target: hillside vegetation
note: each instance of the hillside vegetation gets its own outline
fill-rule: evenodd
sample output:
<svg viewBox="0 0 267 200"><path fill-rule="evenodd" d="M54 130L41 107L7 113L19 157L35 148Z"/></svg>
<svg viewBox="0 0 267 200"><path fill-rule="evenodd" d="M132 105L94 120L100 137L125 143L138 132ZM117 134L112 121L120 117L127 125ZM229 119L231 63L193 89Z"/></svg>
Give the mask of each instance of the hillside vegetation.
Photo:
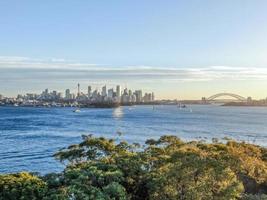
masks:
<svg viewBox="0 0 267 200"><path fill-rule="evenodd" d="M147 140L144 146L137 144L129 144L123 141L118 143L113 140L84 135L81 144L72 145L55 154L55 158L67 166L62 173L41 176L24 172L16 174L8 174L0 175L0 200L129 200L232 200L236 199L247 200L262 200L267 199L267 156L267 149L259 146L231 141L222 144L216 140L210 144L199 141L185 142L174 136L163 136L157 140Z"/></svg>

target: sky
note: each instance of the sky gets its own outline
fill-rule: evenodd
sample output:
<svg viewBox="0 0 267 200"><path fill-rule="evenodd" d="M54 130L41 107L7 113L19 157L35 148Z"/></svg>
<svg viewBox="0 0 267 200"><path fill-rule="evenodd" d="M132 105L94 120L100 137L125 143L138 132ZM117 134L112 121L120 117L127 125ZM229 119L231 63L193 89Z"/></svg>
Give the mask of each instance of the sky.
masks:
<svg viewBox="0 0 267 200"><path fill-rule="evenodd" d="M147 92L154 91L157 99L198 99L222 92L236 93L245 97L267 98L267 0L226 0L222 1L206 0L137 0L133 1L123 0L103 0L99 1L67 0L56 1L52 0L41 1L29 0L0 1L0 94L7 96L15 96L19 93L40 92L46 88L63 91L68 88L74 91L78 81L85 92L88 85L98 88L105 84L109 87L115 87L118 83L123 87L135 89L142 89Z"/></svg>

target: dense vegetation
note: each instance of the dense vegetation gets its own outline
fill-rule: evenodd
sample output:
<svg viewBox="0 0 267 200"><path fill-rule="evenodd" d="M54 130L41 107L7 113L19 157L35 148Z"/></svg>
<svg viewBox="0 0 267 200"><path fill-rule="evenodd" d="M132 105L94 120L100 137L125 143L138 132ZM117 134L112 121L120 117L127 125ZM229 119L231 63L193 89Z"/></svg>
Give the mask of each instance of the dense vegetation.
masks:
<svg viewBox="0 0 267 200"><path fill-rule="evenodd" d="M157 140L148 140L145 146L123 142L117 143L115 141L103 138L97 138L90 135L83 137L83 141L79 144L70 146L55 154L56 159L67 165L63 173L42 176L26 173L0 175L0 200L99 200L185 200L229 200L233 199L250 200L262 200L267 199L267 158L267 149L255 145L230 141L222 143L215 140L210 144L202 142L184 142L174 136L164 136Z"/></svg>

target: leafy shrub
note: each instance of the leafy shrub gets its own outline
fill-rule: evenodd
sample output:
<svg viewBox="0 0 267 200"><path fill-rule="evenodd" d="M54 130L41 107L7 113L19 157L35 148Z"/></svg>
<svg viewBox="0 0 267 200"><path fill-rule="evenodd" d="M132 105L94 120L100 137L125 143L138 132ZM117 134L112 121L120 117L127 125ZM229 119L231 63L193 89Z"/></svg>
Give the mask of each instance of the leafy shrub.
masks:
<svg viewBox="0 0 267 200"><path fill-rule="evenodd" d="M56 158L67 165L64 171L58 174L49 174L39 177L26 173L13 174L0 176L0 200L23 200L122 200L154 200L158 199L165 200L236 200L266 200L267 186L267 152L266 148L250 144L236 142L229 140L225 143L221 143L217 140L213 140L213 143L208 144L201 141L184 142L175 136L163 136L157 140L149 139L141 149L139 144L129 144L125 142L116 143L114 140L90 136L83 136L83 141L79 144L72 145L55 154Z"/></svg>
<svg viewBox="0 0 267 200"><path fill-rule="evenodd" d="M5 175L0 175L0 199L3 200L38 200L43 198L45 194L47 187L46 188L46 183L36 176L30 174L26 172L20 172L22 173Z"/></svg>

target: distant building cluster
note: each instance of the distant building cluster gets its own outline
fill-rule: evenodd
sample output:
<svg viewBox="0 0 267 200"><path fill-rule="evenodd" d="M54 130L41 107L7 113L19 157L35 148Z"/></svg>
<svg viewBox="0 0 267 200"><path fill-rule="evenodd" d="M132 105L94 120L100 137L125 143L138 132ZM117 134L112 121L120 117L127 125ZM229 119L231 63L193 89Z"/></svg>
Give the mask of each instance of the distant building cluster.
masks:
<svg viewBox="0 0 267 200"><path fill-rule="evenodd" d="M76 96L74 93L71 93L70 89L66 89L64 98L67 100L72 100L74 99L78 101L100 102L111 102L126 103L124 104L131 103L154 102L153 101L155 100L154 93L145 93L143 96L142 90L137 90L133 91L129 89L129 90L126 88L122 90L120 85L117 85L115 89L113 88L108 89L106 85L102 87L101 91L98 91L98 89L94 89L93 91L91 86L88 86L87 90L87 94L80 91L80 86L78 83L78 91Z"/></svg>
<svg viewBox="0 0 267 200"><path fill-rule="evenodd" d="M15 101L21 103L46 102L67 102L90 103L119 103L123 104L140 103L149 103L154 101L155 97L153 92L143 94L142 90L137 90L133 91L130 89L125 88L122 90L121 86L117 85L115 89L111 88L108 89L106 85L102 87L100 91L97 89L93 90L91 86L87 86L87 92L85 93L80 91L80 84L78 84L77 90L72 93L70 89L66 89L64 93L56 91L50 91L46 89L40 94L28 93L24 95L17 95L17 98L11 99L13 98L6 98L2 95L0 95L0 100L4 100L3 99Z"/></svg>

